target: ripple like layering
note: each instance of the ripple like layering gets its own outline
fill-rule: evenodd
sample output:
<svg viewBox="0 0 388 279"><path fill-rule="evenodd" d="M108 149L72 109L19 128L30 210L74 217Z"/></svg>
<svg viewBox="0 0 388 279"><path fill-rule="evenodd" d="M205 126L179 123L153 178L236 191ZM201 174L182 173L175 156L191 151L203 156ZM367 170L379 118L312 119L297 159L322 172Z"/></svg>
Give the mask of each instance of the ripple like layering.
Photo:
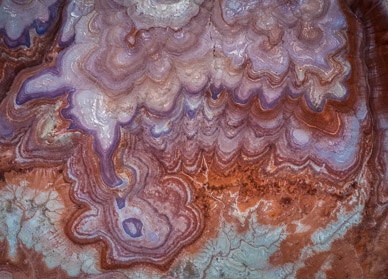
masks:
<svg viewBox="0 0 388 279"><path fill-rule="evenodd" d="M166 279L233 278L387 278L388 270L388 0L0 0L0 279L90 278L97 279L161 278Z"/></svg>

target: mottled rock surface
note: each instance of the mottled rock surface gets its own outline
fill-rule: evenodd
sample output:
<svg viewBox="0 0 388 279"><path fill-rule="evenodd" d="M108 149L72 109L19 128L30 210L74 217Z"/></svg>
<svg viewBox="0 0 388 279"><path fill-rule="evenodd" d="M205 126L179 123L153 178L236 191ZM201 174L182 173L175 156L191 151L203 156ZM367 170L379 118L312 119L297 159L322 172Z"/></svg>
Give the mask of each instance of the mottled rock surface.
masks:
<svg viewBox="0 0 388 279"><path fill-rule="evenodd" d="M388 278L388 5L387 1L284 0L2 0L0 4L0 278L360 278Z"/></svg>

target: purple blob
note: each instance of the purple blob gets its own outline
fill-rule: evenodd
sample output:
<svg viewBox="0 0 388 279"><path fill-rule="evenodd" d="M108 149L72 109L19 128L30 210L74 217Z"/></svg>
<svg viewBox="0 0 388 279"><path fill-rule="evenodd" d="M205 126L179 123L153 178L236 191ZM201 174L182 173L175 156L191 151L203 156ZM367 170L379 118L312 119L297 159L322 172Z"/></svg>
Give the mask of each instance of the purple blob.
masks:
<svg viewBox="0 0 388 279"><path fill-rule="evenodd" d="M194 119L196 115L197 111L194 109L189 109L191 108L186 107L186 112L187 116L191 119Z"/></svg>
<svg viewBox="0 0 388 279"><path fill-rule="evenodd" d="M134 238L140 237L142 234L142 229L143 225L141 221L139 219L133 218L129 218L125 220L124 220L122 224L125 231L128 235Z"/></svg>
<svg viewBox="0 0 388 279"><path fill-rule="evenodd" d="M116 203L118 208L121 209L125 207L126 199L128 195L128 193L123 197L116 197Z"/></svg>
<svg viewBox="0 0 388 279"><path fill-rule="evenodd" d="M212 94L212 98L213 100L217 100L219 95L222 91L224 89L222 85L221 86L217 88L214 84L210 84L210 90Z"/></svg>
<svg viewBox="0 0 388 279"><path fill-rule="evenodd" d="M13 135L13 130L12 126L6 118L2 116L0 116L0 137L9 137Z"/></svg>

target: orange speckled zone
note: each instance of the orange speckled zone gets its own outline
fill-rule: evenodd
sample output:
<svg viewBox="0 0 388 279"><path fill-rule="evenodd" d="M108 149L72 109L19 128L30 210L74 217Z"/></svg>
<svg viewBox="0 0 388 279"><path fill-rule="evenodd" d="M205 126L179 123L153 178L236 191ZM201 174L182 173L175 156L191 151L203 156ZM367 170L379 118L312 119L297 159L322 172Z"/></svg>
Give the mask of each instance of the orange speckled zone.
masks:
<svg viewBox="0 0 388 279"><path fill-rule="evenodd" d="M18 1L0 1L0 279L49 278L160 278L164 279L235 278L388 278L388 8L385 1L361 1L311 0L307 1L169 0L46 0Z"/></svg>

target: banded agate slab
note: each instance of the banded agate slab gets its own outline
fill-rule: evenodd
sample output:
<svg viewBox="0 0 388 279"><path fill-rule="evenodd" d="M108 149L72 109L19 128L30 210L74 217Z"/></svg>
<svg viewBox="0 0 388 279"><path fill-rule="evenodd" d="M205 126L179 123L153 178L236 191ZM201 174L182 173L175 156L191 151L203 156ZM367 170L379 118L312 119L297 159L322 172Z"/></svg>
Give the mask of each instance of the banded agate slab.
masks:
<svg viewBox="0 0 388 279"><path fill-rule="evenodd" d="M283 0L2 0L0 4L0 239L0 278L347 278L383 278L387 274L388 192L388 6L385 1Z"/></svg>

